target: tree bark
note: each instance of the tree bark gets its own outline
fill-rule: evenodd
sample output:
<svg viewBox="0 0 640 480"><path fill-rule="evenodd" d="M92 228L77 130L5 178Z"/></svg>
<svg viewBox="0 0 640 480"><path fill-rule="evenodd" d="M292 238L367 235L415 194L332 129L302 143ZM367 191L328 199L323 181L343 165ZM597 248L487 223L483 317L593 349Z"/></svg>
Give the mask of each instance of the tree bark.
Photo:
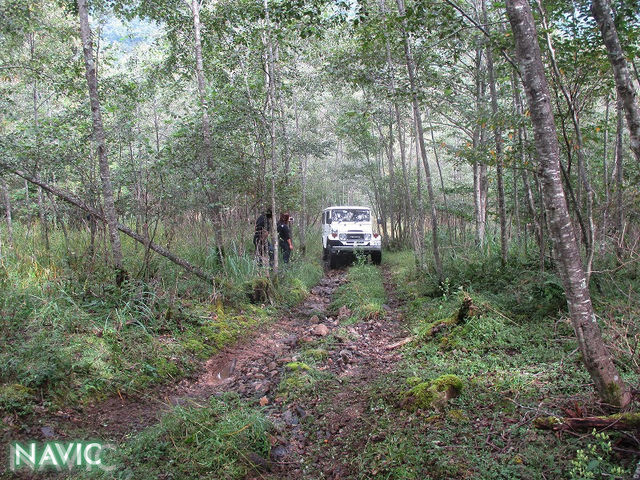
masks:
<svg viewBox="0 0 640 480"><path fill-rule="evenodd" d="M535 144L539 162L539 172L543 186L545 207L549 218L550 232L555 248L559 273L563 283L572 322L585 365L603 402L615 407L624 407L631 401L631 394L622 381L604 344L593 309L590 294L582 264L562 185L559 161L560 153L548 84L545 76L537 34L530 6L527 0L506 0L507 12L514 36L517 56L520 64L533 124Z"/></svg>
<svg viewBox="0 0 640 480"><path fill-rule="evenodd" d="M474 193L474 210L475 232L475 241L477 246L483 246L485 242L487 202L488 190L487 165L474 160L473 167ZM483 108L483 99L485 90L482 67L482 54L483 48L479 47L476 52L475 66L476 74L475 88L476 98L476 112L478 119L481 117ZM473 131L473 151L479 151L484 145L484 124L477 121L477 124Z"/></svg>
<svg viewBox="0 0 640 480"><path fill-rule="evenodd" d="M222 261L223 253L223 240L220 211L218 188L215 176L215 166L213 160L213 153L211 127L211 123L209 113L204 70L201 33L200 10L201 6L198 0L186 0L190 8L193 17L194 35L194 43L196 66L196 76L198 89L198 93L202 110L201 114L203 143L204 148L202 154L209 171L206 177L209 185L205 185L205 189L209 197L209 203L214 206L211 208L215 247L220 261Z"/></svg>
<svg viewBox="0 0 640 480"><path fill-rule="evenodd" d="M620 97L618 97L617 104L617 126L615 152L615 173L616 195L616 207L615 226L618 237L616 241L615 248L619 264L621 261L622 253L622 249L624 245L624 220L623 197L623 155L622 151L623 143L623 106Z"/></svg>
<svg viewBox="0 0 640 480"><path fill-rule="evenodd" d="M588 176L587 155L585 155L585 146L582 135L576 97L577 92L573 97L565 85L564 76L559 68L556 60L555 51L546 18L546 14L542 5L541 0L537 0L537 4L540 14L543 28L545 32L545 37L550 56L551 63L557 83L564 97L571 116L572 124L574 128L577 151L578 167L578 175L580 180L580 184L584 187L586 208L585 211L588 228L584 232L586 259L586 267L587 283L590 276L593 259L595 251L595 226L593 218L593 201L594 193ZM580 208L580 191L578 188L578 193L576 205L576 213ZM566 135L567 141L567 150L569 154L574 146L568 140ZM563 124L563 135L564 133L564 122Z"/></svg>
<svg viewBox="0 0 640 480"><path fill-rule="evenodd" d="M490 45L487 45L486 52L488 77L490 90L494 137L496 154L497 189L500 230L501 262L503 266L506 264L508 251L505 196L503 166L503 143L502 134L498 117L498 100L493 60L493 56ZM486 2L482 1L482 11L485 24L488 25L488 18L486 10Z"/></svg>
<svg viewBox="0 0 640 480"><path fill-rule="evenodd" d="M2 177L0 177L0 191L5 210L5 218L7 226L8 237L8 241L10 248L13 248L13 232L12 217L10 197L5 179Z"/></svg>
<svg viewBox="0 0 640 480"><path fill-rule="evenodd" d="M120 284L124 278L122 253L117 221L117 216L114 203L113 189L111 181L105 136L101 114L95 63L93 57L93 50L88 15L87 0L78 0L78 7L81 35L88 88L92 114L93 130L93 138L97 146L99 166L104 204L104 217L108 226L111 245L112 263L116 271L116 283Z"/></svg>
<svg viewBox="0 0 640 480"><path fill-rule="evenodd" d="M403 19L402 33L404 42L405 55L412 100L412 106L417 129L416 133L422 162L425 172L425 181L430 204L430 210L432 234L432 247L436 272L439 282L444 281L443 270L439 249L438 228L437 214L431 174L426 153L423 128L421 115L419 107L415 76L415 65L411 49L410 41L406 26L406 19ZM398 9L401 17L405 17L405 9L404 0L397 0Z"/></svg>
<svg viewBox="0 0 640 480"><path fill-rule="evenodd" d="M274 254L273 265L273 270L274 274L278 274L279 262L279 241L277 229L276 194L277 161L276 150L276 94L275 63L272 38L271 37L271 23L268 5L268 0L264 0L265 18L267 30L265 35L266 49L266 71L268 79L268 94L270 138L271 180L271 197L272 221L271 230Z"/></svg>
<svg viewBox="0 0 640 480"><path fill-rule="evenodd" d="M626 58L622 49L611 13L611 8L608 0L593 0L591 10L594 17L599 26L613 71L616 87L624 109L630 136L631 149L635 156L636 160L640 162L640 108L637 102L637 95L632 82Z"/></svg>
<svg viewBox="0 0 640 480"><path fill-rule="evenodd" d="M534 422L534 427L544 430L563 431L590 432L594 429L600 430L633 431L640 430L640 414L636 413L624 413L608 416L569 418L547 417L538 417Z"/></svg>

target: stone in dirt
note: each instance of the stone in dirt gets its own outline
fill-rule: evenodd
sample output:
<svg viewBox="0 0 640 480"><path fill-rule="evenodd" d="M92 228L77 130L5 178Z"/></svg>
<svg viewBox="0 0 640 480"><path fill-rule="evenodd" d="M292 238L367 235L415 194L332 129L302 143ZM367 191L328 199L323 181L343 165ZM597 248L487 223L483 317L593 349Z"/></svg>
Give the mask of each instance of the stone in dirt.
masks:
<svg viewBox="0 0 640 480"><path fill-rule="evenodd" d="M344 362L345 363L349 363L351 360L352 353L350 350L344 349L339 352L339 354L340 356Z"/></svg>
<svg viewBox="0 0 640 480"><path fill-rule="evenodd" d="M314 315L310 318L309 322L313 324L317 324L321 321L320 320L318 316L318 315Z"/></svg>
<svg viewBox="0 0 640 480"><path fill-rule="evenodd" d="M298 425L299 421L299 420L298 416L293 413L289 410L286 410L282 416L282 420L288 425Z"/></svg>
<svg viewBox="0 0 640 480"><path fill-rule="evenodd" d="M279 462L283 460L286 456L288 451L288 447L284 445L279 445L271 449L271 459L276 462Z"/></svg>
<svg viewBox="0 0 640 480"><path fill-rule="evenodd" d="M314 335L325 337L329 332L329 330L327 326L323 324L319 324L319 325L314 326L311 331Z"/></svg>
<svg viewBox="0 0 640 480"><path fill-rule="evenodd" d="M350 309L345 305L343 305L338 311L338 319L345 319L350 317L352 313Z"/></svg>
<svg viewBox="0 0 640 480"><path fill-rule="evenodd" d="M265 406L265 405L269 404L269 401L267 397L265 396L264 396L260 398L259 403L261 406Z"/></svg>

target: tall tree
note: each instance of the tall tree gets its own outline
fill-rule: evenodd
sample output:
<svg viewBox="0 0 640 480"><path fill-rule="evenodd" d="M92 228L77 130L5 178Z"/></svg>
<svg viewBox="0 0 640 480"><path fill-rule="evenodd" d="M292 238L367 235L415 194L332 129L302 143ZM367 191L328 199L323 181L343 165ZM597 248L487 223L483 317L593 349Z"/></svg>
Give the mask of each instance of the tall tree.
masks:
<svg viewBox="0 0 640 480"><path fill-rule="evenodd" d="M444 280L442 263L440 255L438 232L438 224L435 197L433 190L432 179L425 146L423 124L418 99L418 95L416 81L416 71L406 19L406 12L404 0L397 0L398 11L402 20L402 32L404 44L405 58L411 94L411 100L414 116L416 128L416 133L420 154L425 172L425 181L430 204L430 211L432 235L432 248L437 277L440 282Z"/></svg>
<svg viewBox="0 0 640 480"><path fill-rule="evenodd" d="M548 84L546 79L531 8L527 0L506 0L507 12L515 40L516 52L522 72L522 78L531 114L535 144L544 194L545 209L549 218L550 234L554 243L560 277L563 283L570 315L585 365L602 400L613 407L624 407L631 401L630 392L624 384L606 348L594 313L589 290L563 188L559 162L560 152Z"/></svg>
<svg viewBox="0 0 640 480"><path fill-rule="evenodd" d="M93 47L88 15L88 9L86 0L78 0L78 12L86 75L92 116L93 130L93 139L96 144L98 156L104 206L104 214L108 227L111 245L112 265L116 270L116 283L120 284L124 279L123 259L112 185L103 123L98 88L98 82L95 62L93 56Z"/></svg>
<svg viewBox="0 0 640 480"><path fill-rule="evenodd" d="M497 186L499 218L500 228L501 262L504 266L507 261L507 252L508 248L507 237L507 228L504 181L504 173L503 144L502 133L500 125L501 120L498 117L498 96L496 84L493 55L490 44L486 47L487 69L491 100L491 106L493 118L493 125L496 160ZM482 0L482 7L483 18L486 25L489 25L485 0Z"/></svg>
<svg viewBox="0 0 640 480"><path fill-rule="evenodd" d="M622 102L630 135L631 148L636 158L640 163L640 107L637 102L637 95L631 79L626 57L623 51L611 13L611 8L608 0L593 0L592 7L592 13L597 22L602 34L603 39L613 71L617 90Z"/></svg>

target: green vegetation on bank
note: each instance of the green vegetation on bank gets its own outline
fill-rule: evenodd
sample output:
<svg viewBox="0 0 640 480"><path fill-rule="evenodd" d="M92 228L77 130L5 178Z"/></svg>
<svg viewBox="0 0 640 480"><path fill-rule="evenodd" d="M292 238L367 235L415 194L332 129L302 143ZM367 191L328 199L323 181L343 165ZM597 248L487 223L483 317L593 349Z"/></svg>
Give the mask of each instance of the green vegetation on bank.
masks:
<svg viewBox="0 0 640 480"><path fill-rule="evenodd" d="M112 276L102 257L104 250L98 235L92 259L87 232L69 230L67 243L60 231L50 232L50 252L41 245L38 229L33 227L29 230L18 228L14 233L16 248L6 252L0 264L0 412L21 415L31 413L35 405L56 409L99 399L109 395L130 393L188 375L204 360L246 332L278 316L278 305L289 306L299 302L322 275L321 267L302 258L295 261L273 282L255 265L250 244L246 253L229 252L221 266L212 247L199 237L181 237L178 228L170 237L161 227L157 233L157 241L175 243L174 251L218 276L221 287L214 288L187 274L163 258L152 255L145 266L143 248L127 240L123 244L129 278L119 289L112 284ZM246 288L257 278L266 278L271 298L266 304L251 304Z"/></svg>
<svg viewBox="0 0 640 480"><path fill-rule="evenodd" d="M268 434L271 427L261 408L253 406L231 394L218 397L212 397L202 405L175 408L169 413L164 415L159 423L139 433L115 452L105 451L104 465L116 465L115 471L105 473L98 471L96 477L115 479L155 480L159 478L173 478L187 480L212 479L242 479L264 467L271 449Z"/></svg>
<svg viewBox="0 0 640 480"><path fill-rule="evenodd" d="M412 252L386 253L384 263L390 272L413 340L399 350L402 356L392 372L379 377L358 394L367 400L367 407L360 418L358 430L350 432L328 455L341 456L349 466L351 478L438 479L616 478L623 479L635 468L635 459L624 451L636 448L625 435L613 432L583 436L559 435L534 428L535 417L551 414L561 416L597 415L602 412L580 357L557 278L549 273L540 273L535 262L523 257L501 268L497 252L465 258L450 259L445 264L448 281L439 286L426 274L416 272ZM640 332L633 324L639 313L629 309L625 295L614 291L618 278L626 278L629 272L621 272L594 298L605 334L627 383L637 384L640 371L633 361L628 342ZM309 427L311 435L323 428L321 424ZM358 310L356 299L349 307ZM460 315L466 301L469 308ZM323 408L331 410L330 401ZM610 312L621 312L616 318Z"/></svg>

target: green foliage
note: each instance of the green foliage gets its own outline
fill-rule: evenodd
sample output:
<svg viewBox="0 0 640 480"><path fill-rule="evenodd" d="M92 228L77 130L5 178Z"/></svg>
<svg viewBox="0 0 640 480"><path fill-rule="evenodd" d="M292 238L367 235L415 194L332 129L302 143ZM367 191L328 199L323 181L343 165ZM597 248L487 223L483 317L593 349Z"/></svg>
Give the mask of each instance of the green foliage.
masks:
<svg viewBox="0 0 640 480"><path fill-rule="evenodd" d="M253 276L262 274L246 256L232 254L227 257L222 290L215 292L192 277L185 277L175 266L155 257L151 258L150 267L159 277L140 278L132 277L119 288L113 286L110 271L99 262L76 254L68 256L64 238L60 231L50 232L51 249L48 255L37 240L26 240L28 232L16 225L14 236L18 247L0 263L0 310L4 320L0 325L2 344L0 351L0 410L22 414L27 413L44 397L44 407L55 408L65 404L93 401L120 392L124 393L177 379L194 371L200 363L242 335L277 316L274 306L249 305L246 295L236 295ZM323 274L319 266L300 257L277 281L273 291L276 306L289 307L302 299ZM129 272L142 271L140 263L141 250L126 240L123 244ZM74 243L74 251L79 252L85 248L87 238L82 232L71 230L67 233ZM178 250L182 254L197 251L195 242L184 241ZM193 255L194 262L205 261Z"/></svg>
<svg viewBox="0 0 640 480"><path fill-rule="evenodd" d="M455 397L459 396L463 388L463 383L461 379L455 375L447 374L428 382L420 382L413 386L410 390L405 393L404 403L407 408L414 411L417 409L441 408L445 407L448 400ZM412 384L415 377L410 377Z"/></svg>
<svg viewBox="0 0 640 480"><path fill-rule="evenodd" d="M368 407L360 417L361 426L343 444L363 446L351 452L349 462L353 471L366 478L472 478L476 479L521 478L600 478L601 473L614 476L627 475L634 463L614 455L607 447L608 438L594 439L555 435L535 429L531 421L533 411L565 413L561 407L589 404L594 399L582 386L590 381L578 355L572 329L566 321L546 315L533 322L518 313L518 286L528 284L538 277L535 271L521 268L517 284L496 292L492 286L513 278L510 269L503 270L504 278L473 277L465 284L461 272L470 271L467 260L459 259L460 265L451 264L452 286L460 282L468 287L474 286L471 298L478 311L462 325L449 324L432 337L420 334L442 320L454 317L464 296L453 289L436 296L427 276L415 272L413 255L405 252L388 253L385 261L397 286L396 294L405 300L404 316L419 338L402 348L403 358L392 372L386 373L358 394L368 400ZM457 387L464 378L464 386L460 396L442 401L432 383L423 379L451 378ZM494 259L486 259L485 264L493 264ZM613 432L611 438L624 439Z"/></svg>
<svg viewBox="0 0 640 480"><path fill-rule="evenodd" d="M608 434L604 432L597 433L595 429L592 433L593 441L587 444L586 448L577 450L575 459L571 461L571 468L569 471L569 478L572 480L586 480L606 477L620 479L627 478L628 471L620 466L615 464L612 457L613 452L612 447L611 440Z"/></svg>
<svg viewBox="0 0 640 480"><path fill-rule="evenodd" d="M348 282L340 286L334 294L330 308L332 311L337 312L341 306L347 306L351 312L351 316L348 322L354 322L365 319L378 318L384 314L384 310L383 306L386 301L386 292L385 292L380 269L372 265L360 263L350 268L347 276Z"/></svg>
<svg viewBox="0 0 640 480"><path fill-rule="evenodd" d="M205 406L177 407L162 417L160 423L141 432L111 454L105 453L104 463L117 466L115 471L103 474L105 478L152 480L169 475L183 479L243 479L254 470L252 458L256 455L262 458L269 458L270 446L268 434L271 427L263 412L259 409L233 395L226 395L221 397L212 397Z"/></svg>

